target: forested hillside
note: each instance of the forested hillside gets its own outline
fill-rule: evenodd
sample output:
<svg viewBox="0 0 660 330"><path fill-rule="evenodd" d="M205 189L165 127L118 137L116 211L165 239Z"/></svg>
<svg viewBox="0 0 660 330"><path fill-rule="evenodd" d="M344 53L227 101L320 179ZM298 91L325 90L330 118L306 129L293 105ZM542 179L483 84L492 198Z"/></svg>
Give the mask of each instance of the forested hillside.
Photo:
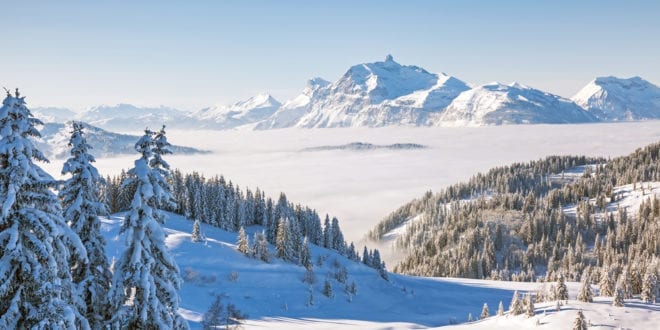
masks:
<svg viewBox="0 0 660 330"><path fill-rule="evenodd" d="M396 248L405 251L407 257L393 269L401 273L428 276L442 276L530 281L536 280L541 276L552 279L561 272L570 280L578 281L586 274L591 281L602 283L601 291L612 292L618 278L628 282L634 294L641 293L645 280L652 282L658 276L658 257L660 253L660 203L653 188L660 179L660 142L637 150L630 155L609 160L580 157L550 157L543 160L497 168L485 174L478 174L466 183L454 185L436 194L430 192L398 209L376 226L368 235L373 239L382 239L395 231L399 233L394 242ZM642 200L632 206L622 202L630 191L639 191Z"/></svg>

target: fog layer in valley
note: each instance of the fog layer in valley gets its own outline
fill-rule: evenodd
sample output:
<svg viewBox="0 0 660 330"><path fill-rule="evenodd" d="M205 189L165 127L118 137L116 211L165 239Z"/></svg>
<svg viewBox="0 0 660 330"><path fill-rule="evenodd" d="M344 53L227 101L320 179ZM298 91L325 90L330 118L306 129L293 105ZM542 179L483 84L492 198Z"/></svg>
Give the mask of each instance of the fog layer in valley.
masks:
<svg viewBox="0 0 660 330"><path fill-rule="evenodd" d="M198 171L207 176L223 175L241 187L260 188L275 199L282 190L292 202L304 204L316 209L322 215L328 213L339 218L347 240L360 240L369 229L387 214L406 202L421 195L429 189L435 191L489 168L514 162L531 160L554 154L577 154L612 157L630 153L636 148L660 140L660 121L571 125L535 125L458 128L408 128L404 127L321 129L287 129L264 131L239 130L219 131L168 131L170 143L212 151L210 154L183 156L170 155L167 159L173 168L179 168L186 172ZM399 143L416 143L429 147L425 149L403 150L334 150L311 152L302 152L305 148L333 145L343 145L352 142L363 142L384 145ZM130 168L136 156L98 159L97 166L103 175L119 173L122 168ZM45 168L53 175L59 175L63 160L54 161Z"/></svg>

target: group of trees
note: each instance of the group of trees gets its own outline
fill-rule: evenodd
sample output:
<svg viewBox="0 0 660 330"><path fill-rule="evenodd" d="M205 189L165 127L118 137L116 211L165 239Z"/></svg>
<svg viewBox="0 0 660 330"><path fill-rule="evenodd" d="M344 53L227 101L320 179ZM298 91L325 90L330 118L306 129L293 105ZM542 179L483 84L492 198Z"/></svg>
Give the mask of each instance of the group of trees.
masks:
<svg viewBox="0 0 660 330"><path fill-rule="evenodd" d="M13 95L8 92L0 110L0 200L2 206L0 216L0 328L18 328L51 329L62 328L97 329L105 327L122 328L187 328L187 323L178 313L178 268L164 246L164 235L159 224L163 219L158 210L172 201L167 183L168 167L161 156L169 152L164 130L157 133L147 131L136 146L142 155L130 172L134 178L130 182L139 188L130 203L131 211L122 228L126 234L128 249L117 262L112 274L105 252L105 243L100 233L99 216L107 214L107 208L100 198L99 189L103 180L92 164L95 160L89 153L90 146L86 142L81 124L74 123L70 140L71 156L64 165L62 173L71 175L65 182L58 182L38 166L34 161L47 161L43 154L35 147L31 139L40 135L35 126L43 123L33 118L18 90Z"/></svg>
<svg viewBox="0 0 660 330"><path fill-rule="evenodd" d="M660 144L653 144L624 157L608 160L580 157L553 157L529 163L496 168L484 175L479 174L467 183L452 186L435 195L429 192L422 198L405 205L393 213L371 231L370 237L377 240L393 228L408 220L406 231L396 240L396 246L407 252L407 256L394 270L402 273L427 276L445 276L527 281L548 280L561 272L568 280L580 281L585 274L590 274L589 282L597 283L606 277L614 286L622 275L637 284L632 286L632 294L641 294L643 279L654 282L660 271L660 201L654 196L650 196L633 212L607 209L607 205L623 198L613 187L631 184L638 189L648 190L647 183L660 181ZM582 176L570 176L564 173L574 166L583 166L587 169ZM656 285L647 291L656 293ZM570 205L574 210L565 210Z"/></svg>

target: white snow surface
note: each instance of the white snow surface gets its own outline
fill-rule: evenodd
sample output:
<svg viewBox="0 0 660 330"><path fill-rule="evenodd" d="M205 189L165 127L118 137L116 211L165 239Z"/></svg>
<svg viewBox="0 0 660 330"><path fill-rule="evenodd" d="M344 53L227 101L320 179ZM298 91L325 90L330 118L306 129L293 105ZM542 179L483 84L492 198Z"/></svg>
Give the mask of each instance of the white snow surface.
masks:
<svg viewBox="0 0 660 330"><path fill-rule="evenodd" d="M222 129L232 128L243 125L255 123L264 120L272 115L282 104L269 94L265 93L261 93L246 100L237 102L229 106L219 105L204 109L192 114L192 118L196 119L199 123L201 128Z"/></svg>
<svg viewBox="0 0 660 330"><path fill-rule="evenodd" d="M660 198L660 182L640 182L642 183L630 184L614 187L613 192L617 197L616 201L611 201L608 197L608 202L604 210L600 210L596 209L595 217L602 220L607 218L608 213L616 212L620 209L625 209L629 216L638 214L640 205L645 201L651 201L655 198ZM575 215L577 211L576 205L569 205L563 208L564 213ZM594 198L589 200L590 204L597 205L597 200Z"/></svg>
<svg viewBox="0 0 660 330"><path fill-rule="evenodd" d="M187 172L197 171L206 176L223 175L243 188L247 186L253 189L258 186L272 198L277 198L280 191L285 192L289 200L313 207L322 215L327 213L337 216L347 239L357 241L380 220L401 205L421 196L428 190L437 191L449 185L467 180L476 173L514 162L524 162L555 154L579 154L610 157L626 155L638 148L660 140L660 121L569 125L495 126L471 128L459 127L410 128L406 127L332 129L317 130L291 129L260 131L243 130L213 131L188 131L168 130L168 140L172 143L212 151L206 154L189 155L173 154L166 157L171 166ZM377 149L366 153L347 150L335 150L312 152L300 151L306 148L328 145L342 145L355 141L384 145L399 143L418 143L429 147L424 149L404 150ZM100 157L92 151L97 158L96 165L102 175L114 175L131 166L138 154L108 158ZM63 160L51 159L51 163L42 165L49 173L56 175L61 172Z"/></svg>
<svg viewBox="0 0 660 330"><path fill-rule="evenodd" d="M594 117L571 101L552 94L528 87L515 82L507 85L495 82L476 87L462 93L451 102L444 111L433 115L431 121L432 125L445 126L472 126L549 123L554 124L591 122L596 121Z"/></svg>
<svg viewBox="0 0 660 330"><path fill-rule="evenodd" d="M501 300L507 309L514 290L534 292L537 288L537 283L529 283L443 278L421 278L391 274L389 282L382 280L375 270L344 258L329 250L311 245L317 283L313 285L313 305L308 307L308 285L301 282L305 268L275 259L268 263L248 258L236 251L237 234L203 224L201 228L207 239L206 243L193 243L191 239L192 221L169 213L164 226L167 235L166 243L186 280L179 292L181 300L181 313L195 330L200 328L202 317L216 294L224 294L223 303L232 303L249 316L243 327L247 329L413 329L444 326L452 322L465 322L469 313L478 316L484 303L488 303L492 316ZM572 322L577 308L583 309L587 318L601 327L619 326L637 329L652 329L660 320L660 306L640 304L636 299L627 301L624 308L610 307L610 298L603 298L590 305L572 301L559 312L554 312L554 304L537 304L537 315L542 327L548 329L562 329ZM334 260L348 269L348 283L355 281L358 293L349 303L342 284L332 278L334 297L328 298L320 293L326 273L334 271ZM117 214L103 219L102 232L106 238L109 259L116 258L124 248L124 238L117 234L124 214ZM503 316L463 325L482 328L535 328L535 321L522 316ZM580 283L568 283L570 298L574 299ZM256 226L247 228L249 235L262 229ZM228 278L233 271L239 275L235 282ZM316 262L319 256L325 257L321 267Z"/></svg>
<svg viewBox="0 0 660 330"><path fill-rule="evenodd" d="M657 86L639 77L634 77L626 79L609 76L610 77L599 77L592 81L575 95L572 99L575 103L582 107L600 119L608 121L623 121L660 118L660 88Z"/></svg>

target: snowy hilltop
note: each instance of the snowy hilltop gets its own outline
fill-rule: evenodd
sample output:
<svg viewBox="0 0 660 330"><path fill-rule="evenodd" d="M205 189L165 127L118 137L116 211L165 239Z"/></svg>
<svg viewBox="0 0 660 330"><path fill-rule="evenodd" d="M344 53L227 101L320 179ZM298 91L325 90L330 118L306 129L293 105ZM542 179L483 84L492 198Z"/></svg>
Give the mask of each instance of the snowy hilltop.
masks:
<svg viewBox="0 0 660 330"><path fill-rule="evenodd" d="M577 104L585 109L601 120L606 121L618 121L652 119L656 119L660 118L660 88L649 82L639 77L635 77L624 79L609 76L596 78L576 94L572 99Z"/></svg>
<svg viewBox="0 0 660 330"><path fill-rule="evenodd" d="M134 146L139 136L115 133L84 123L83 123L88 143L92 146L92 153L98 157L109 157L135 153ZM70 121L63 124L57 123L45 123L41 130L41 137L37 138L35 142L46 156L61 159L69 156L69 139L72 128L72 122ZM186 154L203 153L203 151L189 147L177 146L172 146L173 151L179 154Z"/></svg>
<svg viewBox="0 0 660 330"><path fill-rule="evenodd" d="M550 123L554 124L567 123L580 123L596 121L597 119L569 100L564 98L516 83L506 85L499 83L492 83L479 86L462 93L452 101L446 109L432 118L432 124L440 126L476 126L493 125Z"/></svg>

